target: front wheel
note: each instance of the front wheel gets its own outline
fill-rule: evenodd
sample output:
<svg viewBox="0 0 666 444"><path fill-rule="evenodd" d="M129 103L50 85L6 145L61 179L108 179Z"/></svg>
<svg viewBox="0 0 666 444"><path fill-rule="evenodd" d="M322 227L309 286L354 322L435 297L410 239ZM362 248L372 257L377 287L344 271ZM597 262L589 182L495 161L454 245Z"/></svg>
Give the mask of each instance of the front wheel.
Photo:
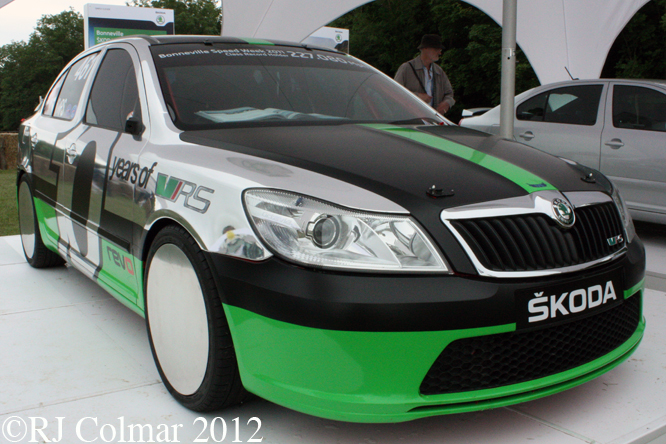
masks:
<svg viewBox="0 0 666 444"><path fill-rule="evenodd" d="M148 333L154 360L163 381L170 393L184 406L195 411L210 411L240 403L247 395L241 383L232 340L222 304L208 262L196 242L183 228L176 226L167 226L158 233L151 246L146 265L145 288L145 310Z"/></svg>
<svg viewBox="0 0 666 444"><path fill-rule="evenodd" d="M35 268L45 268L60 265L64 262L60 256L46 247L42 240L35 209L33 195L30 183L26 175L23 175L19 182L17 200L18 198L19 228L24 254L28 263Z"/></svg>

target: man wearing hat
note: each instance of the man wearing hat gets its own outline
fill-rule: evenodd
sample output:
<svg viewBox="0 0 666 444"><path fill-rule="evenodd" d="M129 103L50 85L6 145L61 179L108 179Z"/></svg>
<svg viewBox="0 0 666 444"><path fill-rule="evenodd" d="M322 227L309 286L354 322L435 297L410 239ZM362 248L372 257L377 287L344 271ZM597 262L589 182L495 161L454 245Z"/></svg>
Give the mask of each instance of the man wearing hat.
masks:
<svg viewBox="0 0 666 444"><path fill-rule="evenodd" d="M395 80L404 86L442 114L446 113L454 104L453 91L450 81L441 67L435 63L439 60L443 47L440 35L428 34L422 37L421 43L418 47L421 53L414 59L402 64L396 73Z"/></svg>

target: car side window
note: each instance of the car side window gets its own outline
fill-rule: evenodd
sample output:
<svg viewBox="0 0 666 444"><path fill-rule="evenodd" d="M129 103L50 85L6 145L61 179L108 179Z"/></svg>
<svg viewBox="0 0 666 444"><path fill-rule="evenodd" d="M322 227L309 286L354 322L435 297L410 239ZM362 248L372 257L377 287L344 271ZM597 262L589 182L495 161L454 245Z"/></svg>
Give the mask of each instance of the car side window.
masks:
<svg viewBox="0 0 666 444"><path fill-rule="evenodd" d="M60 77L52 88L44 103L43 111L43 115L52 116L55 106L56 100L61 89L63 82L67 75L67 72Z"/></svg>
<svg viewBox="0 0 666 444"><path fill-rule="evenodd" d="M141 121L141 111L136 76L133 63L129 54L124 49L111 49L106 54L93 85L85 116L86 123L118 131L124 131L126 122L131 116Z"/></svg>
<svg viewBox="0 0 666 444"><path fill-rule="evenodd" d="M657 131L666 132L666 95L652 89L637 86L615 85L613 89L613 126L617 128Z"/></svg>
<svg viewBox="0 0 666 444"><path fill-rule="evenodd" d="M548 94L548 92L537 95L527 100L517 107L516 116L517 120L538 121L543 121Z"/></svg>
<svg viewBox="0 0 666 444"><path fill-rule="evenodd" d="M596 123L601 94L604 85L583 85L559 88L545 92L527 100L518 106L515 117L520 120L542 121L546 122L592 126Z"/></svg>
<svg viewBox="0 0 666 444"><path fill-rule="evenodd" d="M59 93L53 113L53 117L68 120L72 120L76 113L83 90L98 53L94 53L76 62L70 69Z"/></svg>

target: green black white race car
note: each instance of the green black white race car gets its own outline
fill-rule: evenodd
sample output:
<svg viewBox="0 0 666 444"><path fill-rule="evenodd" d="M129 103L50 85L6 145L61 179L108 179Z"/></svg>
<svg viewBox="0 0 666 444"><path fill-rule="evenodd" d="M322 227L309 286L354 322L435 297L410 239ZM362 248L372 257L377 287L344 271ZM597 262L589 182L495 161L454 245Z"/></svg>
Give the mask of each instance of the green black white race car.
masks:
<svg viewBox="0 0 666 444"><path fill-rule="evenodd" d="M23 122L19 136L18 195L21 235L28 263L37 268L68 262L145 318L153 354L166 388L186 407L202 412L241 403L249 392L301 412L345 421L386 422L498 407L542 397L586 382L622 363L638 346L646 325L641 311L646 255L618 191L601 173L494 136L454 126L398 84L363 62L345 54L299 44L214 37L143 37L110 41L83 52L63 70L34 116Z"/></svg>

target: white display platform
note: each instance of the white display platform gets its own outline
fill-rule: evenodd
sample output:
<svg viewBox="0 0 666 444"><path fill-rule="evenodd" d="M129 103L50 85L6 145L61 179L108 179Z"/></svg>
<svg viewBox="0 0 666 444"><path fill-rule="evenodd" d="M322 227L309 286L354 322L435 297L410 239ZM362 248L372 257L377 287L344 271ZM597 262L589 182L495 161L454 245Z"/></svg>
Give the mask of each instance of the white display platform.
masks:
<svg viewBox="0 0 666 444"><path fill-rule="evenodd" d="M560 394L516 406L474 413L443 416L395 424L354 424L321 419L295 412L258 398L242 406L212 414L198 414L182 407L172 399L160 381L151 356L143 319L122 305L76 270L63 267L46 270L33 270L24 260L18 235L0 239L0 443L30 442L30 433L16 442L23 427L43 429L34 442L56 442L62 429L62 443L96 442L149 442L149 427L153 429L153 442L194 442L197 437L210 439L211 424L215 422L218 442L248 442L257 429L259 419L261 426L254 437L264 443L311 444L356 443L366 444L483 443L594 444L666 444L666 255L666 228L649 225L638 231L646 243L648 258L648 276L644 310L647 321L647 329L642 344L628 361L597 379ZM222 440L222 418L228 427L227 436ZM144 436L140 437L134 425L144 425ZM236 441L236 424L240 424L240 433ZM14 436L11 441L3 432Z"/></svg>

